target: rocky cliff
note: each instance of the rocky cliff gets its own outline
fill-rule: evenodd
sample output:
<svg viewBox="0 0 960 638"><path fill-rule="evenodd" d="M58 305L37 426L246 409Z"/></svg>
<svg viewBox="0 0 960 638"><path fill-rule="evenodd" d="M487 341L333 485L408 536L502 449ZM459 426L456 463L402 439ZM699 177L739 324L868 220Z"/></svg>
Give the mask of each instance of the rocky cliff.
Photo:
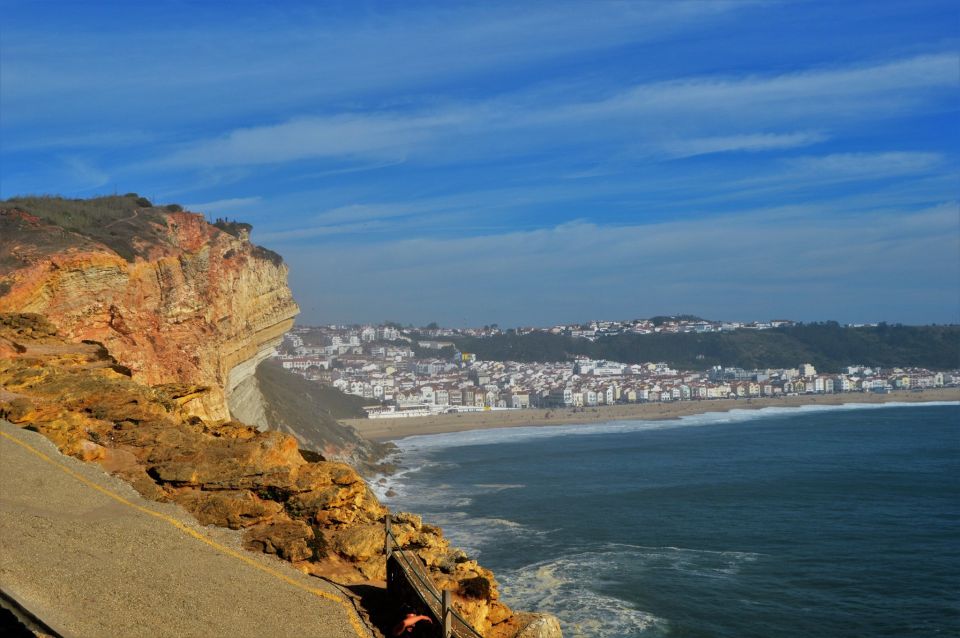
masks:
<svg viewBox="0 0 960 638"><path fill-rule="evenodd" d="M185 398L184 409L207 420L229 420L228 397L254 374L257 364L270 354L299 311L287 285L287 269L280 257L249 242L245 225L233 224L219 228L206 222L201 214L156 208L132 196L78 202L46 197L0 203L0 312L30 312L44 314L66 337L100 342L130 369L135 380L152 385L174 380L195 386ZM91 208L91 202L102 202L99 208Z"/></svg>
<svg viewBox="0 0 960 638"><path fill-rule="evenodd" d="M551 617L515 613L500 601L495 576L449 544L438 527L425 524L415 514L391 513L381 505L356 471L344 463L305 458L293 436L273 431L264 432L234 421L207 421L184 410L191 400L181 384L144 385L131 378L129 369L118 363L102 345L61 338L55 326L38 314L0 314L0 417L44 434L64 452L95 463L122 477L148 498L179 503L201 522L243 530L245 546L295 563L305 572L347 583L382 580L385 574L384 521L389 515L399 548L416 553L439 588L453 591L455 606L468 621L490 638L560 635Z"/></svg>
<svg viewBox="0 0 960 638"><path fill-rule="evenodd" d="M384 578L384 519L390 515L400 548L416 552L439 587L453 591L457 607L473 625L492 638L526 635L539 625L533 616L517 614L500 602L495 576L449 544L439 529L410 514L392 513L379 504L357 471L334 457L357 461L370 455L371 447L331 419L322 419L322 432L303 415L322 412L318 399L268 375L258 380L253 373L291 323L297 309L286 283L286 269L279 256L249 243L247 225L226 222L210 225L200 216L170 207L159 209L134 195L85 201L40 198L0 201L0 417L45 434L64 452L95 463L124 478L149 499L178 502L203 522L243 530L246 546L294 562L307 572L348 584ZM294 435L258 429L231 419L229 407L262 426L276 424ZM281 410L264 397L264 391L288 408L302 400L301 410Z"/></svg>

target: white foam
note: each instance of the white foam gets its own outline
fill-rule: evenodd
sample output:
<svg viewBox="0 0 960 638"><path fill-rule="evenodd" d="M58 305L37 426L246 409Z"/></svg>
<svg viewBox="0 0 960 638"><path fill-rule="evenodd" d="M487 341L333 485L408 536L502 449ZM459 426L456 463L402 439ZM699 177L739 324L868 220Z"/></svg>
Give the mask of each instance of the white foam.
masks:
<svg viewBox="0 0 960 638"><path fill-rule="evenodd" d="M603 568L610 565L609 559L599 554L583 553L534 564L513 572L500 573L501 592L505 601L517 607L551 612L560 619L565 636L580 638L620 638L638 635L663 635L669 626L666 621L623 600L597 591L598 576L604 579Z"/></svg>
<svg viewBox="0 0 960 638"><path fill-rule="evenodd" d="M819 412L866 410L911 407L950 406L960 406L960 401L934 401L927 402L846 403L825 405L811 404L793 407L770 406L756 409L739 408L723 412L709 412L662 420L617 420L587 424L511 427L427 435L416 435L395 441L403 458L409 462L411 456L442 448L465 447L476 445L489 445L538 439L668 429L683 427L700 427L720 423L738 423L761 419Z"/></svg>
<svg viewBox="0 0 960 638"><path fill-rule="evenodd" d="M440 525L451 544L462 549L472 558L479 558L482 554L482 548L491 546L516 545L520 543L529 543L531 538L546 536L549 532L530 528L518 522L502 518L474 516L462 511L444 512L429 513L429 523Z"/></svg>
<svg viewBox="0 0 960 638"><path fill-rule="evenodd" d="M521 608L533 608L553 613L561 620L565 636L600 638L622 638L626 636L655 636L668 634L669 622L637 607L628 601L602 593L603 588L632 577L639 571L655 569L681 571L702 578L734 579L743 565L760 559L761 555L747 552L701 550L675 547L651 547L623 544L608 544L594 551L569 554L556 559L532 564L517 570L498 572L504 601Z"/></svg>
<svg viewBox="0 0 960 638"><path fill-rule="evenodd" d="M485 490L497 492L513 489L521 489L527 486L524 484L479 484L474 484L475 487Z"/></svg>

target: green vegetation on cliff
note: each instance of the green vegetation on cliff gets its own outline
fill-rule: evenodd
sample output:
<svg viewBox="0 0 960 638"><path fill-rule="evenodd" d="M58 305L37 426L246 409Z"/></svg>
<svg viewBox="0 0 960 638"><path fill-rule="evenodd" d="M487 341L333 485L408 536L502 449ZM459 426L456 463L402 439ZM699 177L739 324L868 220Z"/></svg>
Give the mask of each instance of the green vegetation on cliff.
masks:
<svg viewBox="0 0 960 638"><path fill-rule="evenodd" d="M12 198L0 202L0 208L20 210L30 214L49 224L104 244L129 261L140 254L140 247L163 241L163 232L166 227L164 212L172 212L174 204L166 208L157 208L148 200L134 193L86 199L70 199L53 196L29 196Z"/></svg>
<svg viewBox="0 0 960 638"><path fill-rule="evenodd" d="M701 369L715 365L760 368L794 367L803 362L810 362L820 370L831 372L851 364L887 367L900 366L919 366L937 369L960 368L960 326L906 326L881 324L875 327L845 328L834 322L807 324L761 331L751 330L697 334L693 333L641 335L627 334L600 338L594 341L539 332L522 335L509 333L489 338L451 338L461 351L473 353L483 360L546 361L564 361L579 355L628 363L656 361L687 369Z"/></svg>

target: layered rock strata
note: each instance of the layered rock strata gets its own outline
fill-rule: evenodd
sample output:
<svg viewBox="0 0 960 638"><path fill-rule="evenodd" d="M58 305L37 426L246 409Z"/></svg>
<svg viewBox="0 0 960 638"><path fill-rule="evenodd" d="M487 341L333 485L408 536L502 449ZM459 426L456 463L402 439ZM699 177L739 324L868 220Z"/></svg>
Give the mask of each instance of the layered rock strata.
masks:
<svg viewBox="0 0 960 638"><path fill-rule="evenodd" d="M67 337L100 342L129 367L135 380L152 385L172 380L196 386L196 391L183 401L186 411L209 420L229 420L227 396L248 378L291 326L298 310L287 284L287 269L278 256L251 244L243 227L233 234L207 223L201 214L140 209L97 228L97 235L70 231L12 206L0 211L0 312L30 312L43 314ZM122 251L99 240L114 232L125 241Z"/></svg>

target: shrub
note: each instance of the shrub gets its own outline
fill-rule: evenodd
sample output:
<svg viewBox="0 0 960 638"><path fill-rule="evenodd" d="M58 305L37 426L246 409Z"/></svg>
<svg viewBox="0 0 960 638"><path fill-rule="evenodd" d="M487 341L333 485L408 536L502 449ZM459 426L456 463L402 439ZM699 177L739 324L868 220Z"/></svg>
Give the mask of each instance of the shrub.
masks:
<svg viewBox="0 0 960 638"><path fill-rule="evenodd" d="M489 579L480 576L459 581L459 591L464 597L485 600L490 598L491 587Z"/></svg>

